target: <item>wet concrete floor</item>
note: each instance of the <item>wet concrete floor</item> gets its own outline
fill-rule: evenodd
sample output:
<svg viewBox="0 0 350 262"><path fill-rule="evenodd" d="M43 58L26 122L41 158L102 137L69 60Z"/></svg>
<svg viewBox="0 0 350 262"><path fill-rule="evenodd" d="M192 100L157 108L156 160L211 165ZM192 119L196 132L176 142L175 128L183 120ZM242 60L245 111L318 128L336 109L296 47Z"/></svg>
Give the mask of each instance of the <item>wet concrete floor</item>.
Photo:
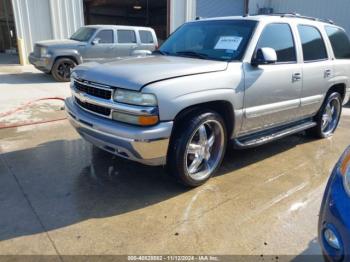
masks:
<svg viewBox="0 0 350 262"><path fill-rule="evenodd" d="M163 168L147 167L118 158L94 148L80 138L66 120L48 124L0 130L0 254L59 254L63 255L94 254L222 254L284 255L321 254L317 241L317 223L320 204L326 182L335 163L350 141L350 109L346 109L340 126L333 138L322 140L309 139L301 133L258 148L240 151L229 150L218 175L203 186L192 190L184 188L169 177Z"/></svg>

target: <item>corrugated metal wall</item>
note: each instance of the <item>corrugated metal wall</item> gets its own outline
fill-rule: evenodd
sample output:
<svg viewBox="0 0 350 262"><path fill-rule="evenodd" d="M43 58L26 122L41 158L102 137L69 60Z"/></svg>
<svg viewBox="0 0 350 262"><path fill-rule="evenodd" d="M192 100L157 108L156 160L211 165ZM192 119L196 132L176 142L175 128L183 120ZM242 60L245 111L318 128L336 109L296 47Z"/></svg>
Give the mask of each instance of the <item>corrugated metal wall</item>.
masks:
<svg viewBox="0 0 350 262"><path fill-rule="evenodd" d="M303 15L315 17L325 19L329 19L333 20L336 24L341 26L345 28L350 35L350 21L349 17L350 5L350 0L286 0L251 0L251 7L257 4L261 7L270 7L274 9L274 12L295 12L299 13Z"/></svg>
<svg viewBox="0 0 350 262"><path fill-rule="evenodd" d="M249 14L257 14L259 9L259 8L268 7L269 7L270 4L268 4L272 1L268 0L249 0Z"/></svg>
<svg viewBox="0 0 350 262"><path fill-rule="evenodd" d="M82 0L12 0L14 12L17 33L17 37L24 39L24 44L25 52L24 56L27 57L32 50L34 43L41 40L54 39L67 38L76 30L84 24L83 9Z"/></svg>
<svg viewBox="0 0 350 262"><path fill-rule="evenodd" d="M214 0L216 1L210 0L197 0L196 7L196 16L203 17L215 17L226 16L243 15L244 13L244 0Z"/></svg>

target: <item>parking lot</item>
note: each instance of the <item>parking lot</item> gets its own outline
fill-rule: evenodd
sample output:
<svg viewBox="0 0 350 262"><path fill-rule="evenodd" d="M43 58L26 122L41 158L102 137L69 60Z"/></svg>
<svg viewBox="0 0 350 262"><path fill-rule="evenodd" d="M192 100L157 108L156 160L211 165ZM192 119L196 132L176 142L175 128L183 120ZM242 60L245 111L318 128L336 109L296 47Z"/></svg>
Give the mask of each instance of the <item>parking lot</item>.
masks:
<svg viewBox="0 0 350 262"><path fill-rule="evenodd" d="M202 187L190 190L174 182L161 167L148 167L123 160L95 148L80 138L65 118L61 100L49 100L31 104L27 103L41 98L63 98L69 95L69 84L54 83L50 77L29 67L23 68L2 66L0 70L0 115L24 105L28 105L13 113L0 118L0 254L57 255L174 254L257 255L289 255L293 257L321 253L317 240L317 221L322 195L331 170L350 140L350 109L345 107L339 129L333 138L322 140L310 139L301 133L258 148L240 151L228 150L219 174ZM36 125L28 125L31 121L48 122ZM9 128L21 124L26 126Z"/></svg>

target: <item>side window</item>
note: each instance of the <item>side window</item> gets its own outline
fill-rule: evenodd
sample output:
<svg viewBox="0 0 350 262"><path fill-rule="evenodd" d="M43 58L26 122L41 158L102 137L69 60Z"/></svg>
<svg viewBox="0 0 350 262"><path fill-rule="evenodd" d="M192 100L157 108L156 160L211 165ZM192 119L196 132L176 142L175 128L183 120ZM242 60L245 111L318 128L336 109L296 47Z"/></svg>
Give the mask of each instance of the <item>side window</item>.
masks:
<svg viewBox="0 0 350 262"><path fill-rule="evenodd" d="M136 35L134 31L132 30L118 30L117 33L118 39L118 43L136 43Z"/></svg>
<svg viewBox="0 0 350 262"><path fill-rule="evenodd" d="M149 31L144 30L140 30L139 32L141 41L141 43L146 44L150 44L154 43L153 37L151 32Z"/></svg>
<svg viewBox="0 0 350 262"><path fill-rule="evenodd" d="M320 33L318 29L312 26L303 25L299 25L298 28L299 33L301 40L303 52L304 61L314 61L327 59L328 57L326 49L325 44Z"/></svg>
<svg viewBox="0 0 350 262"><path fill-rule="evenodd" d="M102 30L96 35L95 40L96 38L100 39L99 42L101 44L105 44L114 43L114 35L113 30Z"/></svg>
<svg viewBox="0 0 350 262"><path fill-rule="evenodd" d="M257 51L259 48L268 47L273 48L277 54L277 62L296 62L296 54L294 41L290 26L287 24L279 23L274 24L270 24L266 26L261 35L256 49Z"/></svg>
<svg viewBox="0 0 350 262"><path fill-rule="evenodd" d="M350 59L350 43L349 39L344 30L331 26L326 26L325 28L333 49L334 53L336 59Z"/></svg>

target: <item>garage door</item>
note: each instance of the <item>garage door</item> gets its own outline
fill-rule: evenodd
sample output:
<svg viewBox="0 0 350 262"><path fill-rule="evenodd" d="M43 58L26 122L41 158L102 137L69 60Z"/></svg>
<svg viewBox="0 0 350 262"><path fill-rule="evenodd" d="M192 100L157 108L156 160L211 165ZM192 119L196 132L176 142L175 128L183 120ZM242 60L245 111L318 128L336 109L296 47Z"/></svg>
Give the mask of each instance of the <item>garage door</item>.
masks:
<svg viewBox="0 0 350 262"><path fill-rule="evenodd" d="M224 16L243 15L244 13L244 0L197 0L196 9L196 16L202 17L204 18L213 17Z"/></svg>

